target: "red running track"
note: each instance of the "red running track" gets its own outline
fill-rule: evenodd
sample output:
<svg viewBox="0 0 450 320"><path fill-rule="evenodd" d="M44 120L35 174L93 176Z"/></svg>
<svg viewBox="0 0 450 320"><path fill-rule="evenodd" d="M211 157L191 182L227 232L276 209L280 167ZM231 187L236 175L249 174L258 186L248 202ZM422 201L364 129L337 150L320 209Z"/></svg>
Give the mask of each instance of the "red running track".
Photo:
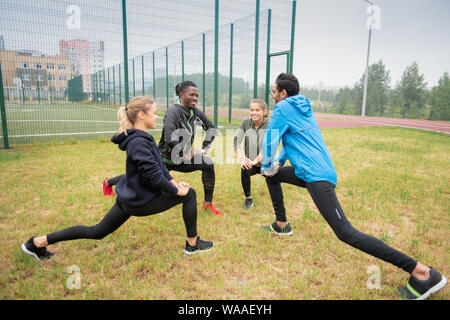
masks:
<svg viewBox="0 0 450 320"><path fill-rule="evenodd" d="M371 117L366 117L346 115L325 114L315 113L320 128L343 128L350 127L373 126L395 126L413 128L428 130L439 132L450 133L450 122L443 122L424 120L415 120L391 118ZM336 121L322 119L320 118L336 119ZM343 124L339 124L339 122L344 122Z"/></svg>

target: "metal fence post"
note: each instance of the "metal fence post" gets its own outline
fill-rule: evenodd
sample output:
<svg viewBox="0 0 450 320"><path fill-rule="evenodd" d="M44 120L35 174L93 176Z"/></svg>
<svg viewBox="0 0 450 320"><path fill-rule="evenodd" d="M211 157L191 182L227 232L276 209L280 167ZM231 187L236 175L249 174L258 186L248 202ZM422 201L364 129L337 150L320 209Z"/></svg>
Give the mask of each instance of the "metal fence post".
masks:
<svg viewBox="0 0 450 320"><path fill-rule="evenodd" d="M257 99L258 87L258 59L259 39L259 27L260 7L260 0L256 0L256 8L255 29L255 39L254 60L254 92L253 97Z"/></svg>
<svg viewBox="0 0 450 320"><path fill-rule="evenodd" d="M101 97L101 92L100 77L100 71L98 71L96 75L97 89L97 100L98 102L98 98Z"/></svg>
<svg viewBox="0 0 450 320"><path fill-rule="evenodd" d="M269 102L270 82L270 50L271 30L271 14L272 12L270 8L268 11L268 16L267 37L267 43L266 64L266 73L265 94L265 101L269 109Z"/></svg>
<svg viewBox="0 0 450 320"><path fill-rule="evenodd" d="M94 100L94 96L95 92L94 87L94 74L92 74L90 75L91 81L91 97L93 103Z"/></svg>
<svg viewBox="0 0 450 320"><path fill-rule="evenodd" d="M230 66L229 85L229 103L228 122L231 123L232 111L232 92L233 72L233 51L234 25L235 24L231 23L230 28Z"/></svg>
<svg viewBox="0 0 450 320"><path fill-rule="evenodd" d="M101 97L100 78L99 80L100 76L100 72L98 71L96 74L96 87L97 97L97 101L98 103L98 99L102 98Z"/></svg>
<svg viewBox="0 0 450 320"><path fill-rule="evenodd" d="M289 66L289 70L288 72L292 73L293 71L294 50L295 34L295 30L296 10L296 0L293 0L292 7L292 14L291 33L291 38L290 51Z"/></svg>
<svg viewBox="0 0 450 320"><path fill-rule="evenodd" d="M185 68L184 61L184 41L181 41L181 54L182 70L182 81L186 80L185 79L185 70L184 66Z"/></svg>
<svg viewBox="0 0 450 320"><path fill-rule="evenodd" d="M214 43L215 41L214 68L214 125L217 129L218 127L218 71L219 37L219 0L215 0L215 29L214 27L215 34L215 38Z"/></svg>
<svg viewBox="0 0 450 320"><path fill-rule="evenodd" d="M203 113L205 113L206 101L206 96L205 77L205 33L203 33L202 36L202 46L203 50L202 63L203 67L202 76L203 100Z"/></svg>
<svg viewBox="0 0 450 320"><path fill-rule="evenodd" d="M126 8L126 0L122 0L122 9L123 31L123 41L124 69L124 76L125 100L125 104L128 104L129 100L129 91L128 70L128 62L127 41L127 29Z"/></svg>
<svg viewBox="0 0 450 320"><path fill-rule="evenodd" d="M142 76L142 96L146 95L145 94L145 86L144 69L144 57L142 54L141 58L141 62Z"/></svg>
<svg viewBox="0 0 450 320"><path fill-rule="evenodd" d="M115 66L113 66L113 96L114 106L116 103L116 99L115 84Z"/></svg>
<svg viewBox="0 0 450 320"><path fill-rule="evenodd" d="M21 79L22 95L22 104L25 104L25 93L23 81L23 74L20 75Z"/></svg>
<svg viewBox="0 0 450 320"><path fill-rule="evenodd" d="M110 94L111 93L110 86L110 68L108 68L108 73L107 71L108 77L108 94L107 92L108 100L108 105L112 104L111 103Z"/></svg>
<svg viewBox="0 0 450 320"><path fill-rule="evenodd" d="M38 102L40 106L40 92L39 81L40 80L36 79L37 90L38 96Z"/></svg>
<svg viewBox="0 0 450 320"><path fill-rule="evenodd" d="M121 66L119 63L119 105L123 104L122 103L122 95L121 80Z"/></svg>
<svg viewBox="0 0 450 320"><path fill-rule="evenodd" d="M3 138L4 147L5 149L9 149L9 143L7 126L6 115L6 110L4 93L3 88L3 82L1 66L0 64L0 110L2 122L2 126Z"/></svg>
<svg viewBox="0 0 450 320"><path fill-rule="evenodd" d="M102 72L103 70L102 74L103 72L102 78L103 76L103 102L106 106L106 82L105 71L103 68Z"/></svg>
<svg viewBox="0 0 450 320"><path fill-rule="evenodd" d="M169 106L169 83L168 76L169 78L168 65L168 46L166 46L166 97L167 109Z"/></svg>
<svg viewBox="0 0 450 320"><path fill-rule="evenodd" d="M133 99L136 95L135 88L135 60L133 57L132 61L133 73Z"/></svg>
<svg viewBox="0 0 450 320"><path fill-rule="evenodd" d="M156 103L156 88L155 71L155 54L153 50L152 55L152 80L153 92L153 96Z"/></svg>
<svg viewBox="0 0 450 320"><path fill-rule="evenodd" d="M289 51L286 55L286 60L287 58L286 63L287 68L286 71L287 73L291 73L290 64L291 59L290 58L290 54Z"/></svg>

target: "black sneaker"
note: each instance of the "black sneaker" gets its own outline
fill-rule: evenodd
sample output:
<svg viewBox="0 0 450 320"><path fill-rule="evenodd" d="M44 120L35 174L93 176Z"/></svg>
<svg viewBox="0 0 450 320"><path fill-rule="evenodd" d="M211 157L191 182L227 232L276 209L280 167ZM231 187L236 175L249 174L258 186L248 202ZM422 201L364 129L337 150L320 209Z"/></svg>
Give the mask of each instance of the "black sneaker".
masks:
<svg viewBox="0 0 450 320"><path fill-rule="evenodd" d="M245 199L245 201L242 207L242 208L247 209L249 209L254 206L254 204L252 198L248 198L250 199Z"/></svg>
<svg viewBox="0 0 450 320"><path fill-rule="evenodd" d="M24 252L35 257L36 259L40 261L45 259L49 260L50 259L54 256L54 254L46 250L46 247L44 247L40 248L34 245L33 241L34 237L31 237L27 242L23 243L22 243L21 247Z"/></svg>
<svg viewBox="0 0 450 320"><path fill-rule="evenodd" d="M289 223L283 228L282 228L278 225L276 221L272 224L267 226L262 226L263 229L270 232L271 233L275 233L279 235L287 236L291 236L293 233Z"/></svg>
<svg viewBox="0 0 450 320"><path fill-rule="evenodd" d="M429 297L431 294L439 291L445 287L447 283L446 277L442 275L436 270L430 267L430 277L426 280L419 280L411 274L411 276L406 286L398 289L398 293L405 299L419 300L423 300Z"/></svg>
<svg viewBox="0 0 450 320"><path fill-rule="evenodd" d="M189 254L194 254L197 252L202 252L207 251L213 248L213 242L208 241L204 241L197 237L196 244L195 246L191 246L186 240L186 244L184 249L184 253Z"/></svg>

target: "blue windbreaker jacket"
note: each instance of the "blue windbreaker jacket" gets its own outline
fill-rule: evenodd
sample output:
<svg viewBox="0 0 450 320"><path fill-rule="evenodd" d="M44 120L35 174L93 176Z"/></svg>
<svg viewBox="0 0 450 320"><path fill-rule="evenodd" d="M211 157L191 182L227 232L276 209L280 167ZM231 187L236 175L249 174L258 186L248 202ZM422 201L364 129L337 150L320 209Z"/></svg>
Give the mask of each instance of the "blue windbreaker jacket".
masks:
<svg viewBox="0 0 450 320"><path fill-rule="evenodd" d="M274 162L279 162L283 166L288 158L295 170L295 175L306 182L323 181L327 181L337 185L337 175L332 161L316 120L309 100L302 95L295 95L284 99L275 105L266 133L263 144L263 158L262 171L271 172ZM276 152L281 139L283 146L279 156L275 157Z"/></svg>

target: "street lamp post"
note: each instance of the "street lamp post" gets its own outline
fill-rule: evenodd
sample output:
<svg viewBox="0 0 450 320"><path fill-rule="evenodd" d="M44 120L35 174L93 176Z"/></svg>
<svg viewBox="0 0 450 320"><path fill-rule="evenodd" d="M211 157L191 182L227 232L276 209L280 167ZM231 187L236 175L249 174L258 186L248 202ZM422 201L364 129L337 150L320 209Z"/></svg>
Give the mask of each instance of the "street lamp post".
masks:
<svg viewBox="0 0 450 320"><path fill-rule="evenodd" d="M372 31L373 28L379 28L379 17L380 16L374 17L375 12L376 14L375 6L372 2L368 0L363 0L366 2L370 4L372 6L367 9L371 8L370 9L370 15L368 22L369 33L368 46L367 52L366 67L365 74L364 87L363 98L362 111L361 116L365 116L366 103L367 93L368 80L369 62L370 50ZM379 11L376 13L379 15ZM377 6L377 10L379 10Z"/></svg>

